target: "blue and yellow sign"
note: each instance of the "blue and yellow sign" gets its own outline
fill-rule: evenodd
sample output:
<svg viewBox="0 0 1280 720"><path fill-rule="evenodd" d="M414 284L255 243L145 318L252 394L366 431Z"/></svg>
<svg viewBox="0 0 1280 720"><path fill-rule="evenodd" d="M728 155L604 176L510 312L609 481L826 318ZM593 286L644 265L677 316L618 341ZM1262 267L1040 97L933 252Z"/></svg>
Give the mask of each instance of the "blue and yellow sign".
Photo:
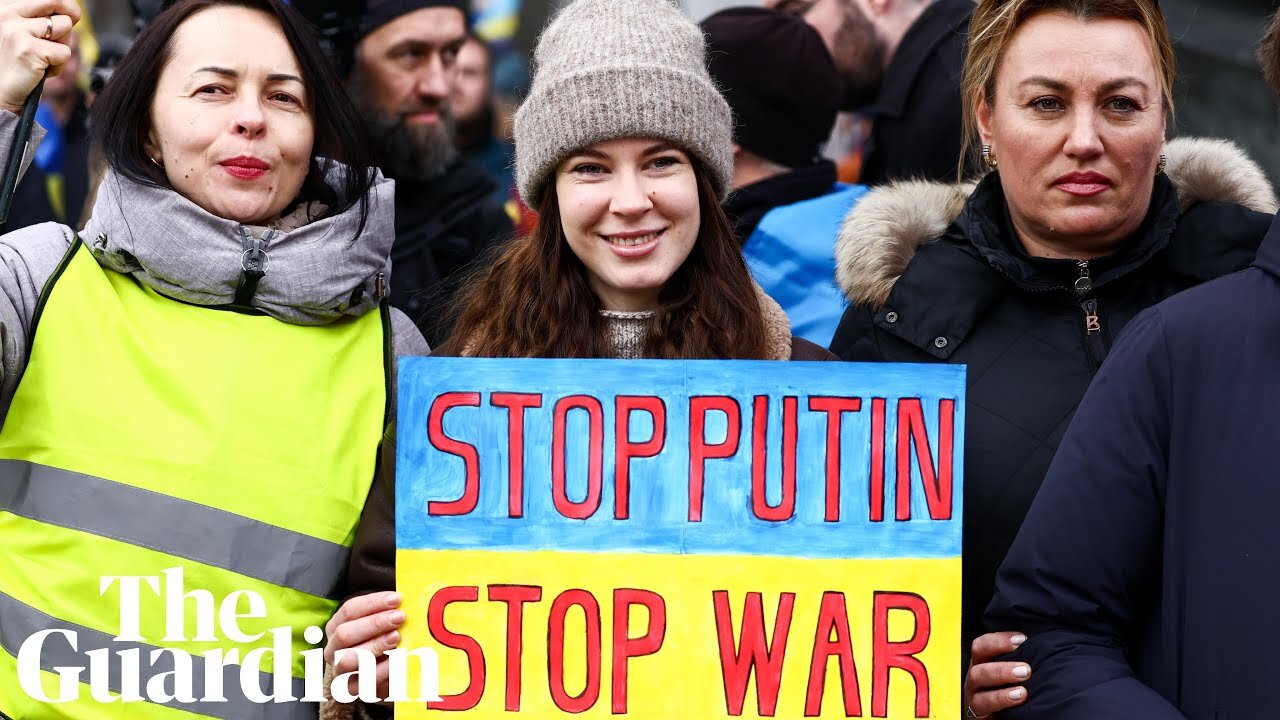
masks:
<svg viewBox="0 0 1280 720"><path fill-rule="evenodd" d="M412 358L401 361L397 469L397 572L407 617L402 648L432 647L439 653L441 702L397 707L398 718L425 718L448 712L478 718L630 717L639 719L761 717L955 718L960 715L960 606L964 375L963 367L736 361L513 360Z"/></svg>

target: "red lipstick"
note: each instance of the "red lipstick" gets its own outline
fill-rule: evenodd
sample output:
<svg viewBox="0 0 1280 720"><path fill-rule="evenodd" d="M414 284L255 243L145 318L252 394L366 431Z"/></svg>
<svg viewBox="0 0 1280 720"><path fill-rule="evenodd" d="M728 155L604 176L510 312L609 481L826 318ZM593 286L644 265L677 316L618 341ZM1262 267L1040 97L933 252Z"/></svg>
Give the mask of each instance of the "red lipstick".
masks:
<svg viewBox="0 0 1280 720"><path fill-rule="evenodd" d="M1068 173L1056 179L1053 184L1055 188L1076 196L1089 196L1097 194L1112 187L1113 183L1110 178L1100 173L1089 171L1087 172L1074 172Z"/></svg>
<svg viewBox="0 0 1280 720"><path fill-rule="evenodd" d="M239 179L248 180L259 178L270 170L269 164L262 160L251 156L240 156L222 161L218 164L229 174Z"/></svg>

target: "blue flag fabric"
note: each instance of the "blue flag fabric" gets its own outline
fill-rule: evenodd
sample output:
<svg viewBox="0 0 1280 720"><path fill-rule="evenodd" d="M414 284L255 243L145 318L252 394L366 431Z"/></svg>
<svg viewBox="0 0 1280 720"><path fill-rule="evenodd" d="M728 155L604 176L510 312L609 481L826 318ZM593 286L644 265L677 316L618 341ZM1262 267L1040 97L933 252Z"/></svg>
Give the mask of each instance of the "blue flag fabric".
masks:
<svg viewBox="0 0 1280 720"><path fill-rule="evenodd" d="M750 271L761 287L781 305L791 321L792 333L824 347L829 346L845 307L844 297L836 285L834 247L840 225L847 213L868 190L866 186L837 183L830 194L775 208L765 215L745 244L743 251Z"/></svg>
<svg viewBox="0 0 1280 720"><path fill-rule="evenodd" d="M37 167L46 173L61 173L63 165L65 152L64 134L61 127L57 122L52 112L45 103L39 103L34 120L46 131L46 135L37 148L33 160Z"/></svg>

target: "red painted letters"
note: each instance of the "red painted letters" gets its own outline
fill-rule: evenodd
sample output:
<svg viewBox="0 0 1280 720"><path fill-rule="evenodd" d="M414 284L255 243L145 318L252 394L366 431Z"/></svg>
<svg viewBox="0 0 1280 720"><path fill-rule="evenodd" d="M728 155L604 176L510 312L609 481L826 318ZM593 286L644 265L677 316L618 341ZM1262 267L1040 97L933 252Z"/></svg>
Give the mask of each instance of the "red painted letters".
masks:
<svg viewBox="0 0 1280 720"><path fill-rule="evenodd" d="M748 681L754 671L756 680L758 714L772 717L775 713L795 597L795 593L781 593L771 639L766 641L764 626L762 596L759 592L747 593L740 628L740 641L735 645L732 630L732 612L727 591L713 591L713 600L727 712L734 717L742 715Z"/></svg>
<svg viewBox="0 0 1280 720"><path fill-rule="evenodd" d="M495 392L490 395L490 405L498 407L505 407L508 411L508 451L509 463L508 516L514 518L523 517L524 425L524 409L542 407L542 396L538 394Z"/></svg>
<svg viewBox="0 0 1280 720"><path fill-rule="evenodd" d="M614 591L613 602L612 675L611 706L613 715L627 713L628 663L631 658L655 654L662 646L666 632L666 604L662 596L650 591L635 589L618 589ZM632 606L643 606L648 614L647 630L645 634L637 638L630 637L629 632L630 611Z"/></svg>
<svg viewBox="0 0 1280 720"><path fill-rule="evenodd" d="M473 637L449 631L444 625L444 613L449 604L457 602L477 602L479 589L475 586L452 586L440 589L433 595L428 608L428 628L433 638L443 646L464 651L468 658L469 680L465 690L455 695L442 696L441 701L428 703L428 707L441 710L468 710L478 706L485 690L485 660L482 648Z"/></svg>
<svg viewBox="0 0 1280 720"><path fill-rule="evenodd" d="M460 406L475 407L480 406L480 394L473 392L442 393L433 403L428 417L428 439L437 450L462 457L465 465L465 478L463 495L454 501L432 501L428 503L428 515L465 515L475 510L478 501L480 476L479 457L475 446L452 438L445 434L443 428L443 416L449 409Z"/></svg>
<svg viewBox="0 0 1280 720"><path fill-rule="evenodd" d="M654 457L664 448L666 436L666 410L662 399L654 396L617 396L615 410L615 519L629 519L630 469L630 459ZM631 412L638 410L645 411L652 417L653 431L649 440L642 442L632 442L629 437Z"/></svg>
<svg viewBox="0 0 1280 720"><path fill-rule="evenodd" d="M731 457L737 452L741 430L741 413L737 401L727 396L695 396L690 398L689 477L689 522L700 522L702 518L705 460L710 459L721 459ZM708 444L705 435L706 414L714 409L725 413L728 419L726 440L718 444Z"/></svg>
<svg viewBox="0 0 1280 720"><path fill-rule="evenodd" d="M591 517L600 506L603 466L603 410L599 399L586 395L575 395L563 398L556 403L554 414L552 448L552 490L555 507L565 517L573 519L585 519ZM589 422L589 453L587 487L586 497L579 503L568 499L565 465L566 429L568 412L573 409L587 410Z"/></svg>
<svg viewBox="0 0 1280 720"><path fill-rule="evenodd" d="M887 718L889 677L891 668L905 670L914 681L916 689L915 717L920 718L930 717L929 677L927 668L916 656L928 646L931 630L931 620L928 606L924 598L912 593L878 592L874 594L873 662L872 717ZM915 623L913 635L905 641L890 641L888 637L889 614L893 611L911 612Z"/></svg>
<svg viewBox="0 0 1280 720"><path fill-rule="evenodd" d="M553 602L550 613L548 638L549 646L549 683L552 700L561 711L573 713L581 713L591 708L599 698L601 677L601 618L599 604L589 591L578 589L563 591ZM587 675L584 690L578 695L570 695L565 686L564 667L565 636L564 629L566 616L570 608L576 606L581 607L585 616L586 626L586 657Z"/></svg>

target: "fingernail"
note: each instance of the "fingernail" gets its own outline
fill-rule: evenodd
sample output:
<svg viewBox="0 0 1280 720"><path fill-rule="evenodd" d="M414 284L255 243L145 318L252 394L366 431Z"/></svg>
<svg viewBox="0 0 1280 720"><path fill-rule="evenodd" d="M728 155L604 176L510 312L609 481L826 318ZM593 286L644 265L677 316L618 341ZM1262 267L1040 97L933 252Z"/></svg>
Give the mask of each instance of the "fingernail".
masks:
<svg viewBox="0 0 1280 720"><path fill-rule="evenodd" d="M397 625L405 621L405 616L403 612L399 610L392 612L389 618L393 623Z"/></svg>
<svg viewBox="0 0 1280 720"><path fill-rule="evenodd" d="M399 605L401 601L401 596L397 593L393 593L387 597L387 607L394 607Z"/></svg>
<svg viewBox="0 0 1280 720"><path fill-rule="evenodd" d="M1027 637L1023 634L1014 635L1011 639L1011 642L1014 647L1018 647L1026 641Z"/></svg>
<svg viewBox="0 0 1280 720"><path fill-rule="evenodd" d="M400 635L397 631L393 631L387 635L385 641L388 648L393 648L397 646L400 640Z"/></svg>
<svg viewBox="0 0 1280 720"><path fill-rule="evenodd" d="M1008 697L1012 700L1019 701L1023 699L1026 694L1026 690L1023 688L1016 688L1008 693Z"/></svg>
<svg viewBox="0 0 1280 720"><path fill-rule="evenodd" d="M1027 678L1030 674L1030 666L1023 664L1013 667L1012 674L1018 678Z"/></svg>

